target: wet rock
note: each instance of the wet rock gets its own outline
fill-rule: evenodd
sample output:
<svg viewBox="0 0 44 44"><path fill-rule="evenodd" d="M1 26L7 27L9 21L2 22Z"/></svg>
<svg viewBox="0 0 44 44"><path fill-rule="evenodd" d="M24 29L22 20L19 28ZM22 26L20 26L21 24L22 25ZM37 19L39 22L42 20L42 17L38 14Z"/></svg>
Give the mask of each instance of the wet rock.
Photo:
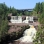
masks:
<svg viewBox="0 0 44 44"><path fill-rule="evenodd" d="M33 44L33 42L28 42L30 43L24 42L22 42L19 40L15 41L11 44Z"/></svg>

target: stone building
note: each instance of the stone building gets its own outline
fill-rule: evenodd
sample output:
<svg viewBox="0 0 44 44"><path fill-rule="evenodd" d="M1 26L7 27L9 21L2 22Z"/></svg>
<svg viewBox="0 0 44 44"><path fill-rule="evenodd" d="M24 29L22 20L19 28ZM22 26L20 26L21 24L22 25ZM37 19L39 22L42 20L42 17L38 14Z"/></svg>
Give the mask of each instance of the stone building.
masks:
<svg viewBox="0 0 44 44"><path fill-rule="evenodd" d="M34 21L34 16L11 16L10 22L13 23L33 23Z"/></svg>

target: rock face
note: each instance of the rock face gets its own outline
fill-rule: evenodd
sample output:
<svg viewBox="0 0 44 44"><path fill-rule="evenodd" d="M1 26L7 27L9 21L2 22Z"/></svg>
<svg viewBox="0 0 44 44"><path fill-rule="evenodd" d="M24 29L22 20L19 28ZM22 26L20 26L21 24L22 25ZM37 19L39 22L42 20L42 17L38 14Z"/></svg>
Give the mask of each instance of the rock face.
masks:
<svg viewBox="0 0 44 44"><path fill-rule="evenodd" d="M13 24L15 25L11 25L9 31L8 29L8 33L10 36L10 40L14 41L14 40L18 39L23 36L23 32L27 29L31 27L27 24Z"/></svg>
<svg viewBox="0 0 44 44"><path fill-rule="evenodd" d="M36 30L32 25L30 28L25 30L23 36L22 38L21 36L21 38L14 41L13 42L12 44L33 44L33 41L35 38L37 30L36 32ZM34 39L33 39L33 38L34 38Z"/></svg>
<svg viewBox="0 0 44 44"><path fill-rule="evenodd" d="M21 28L23 31L22 27L27 28L25 27L29 26L29 24L23 23L9 23L10 29L9 27L8 33L16 32L21 31Z"/></svg>

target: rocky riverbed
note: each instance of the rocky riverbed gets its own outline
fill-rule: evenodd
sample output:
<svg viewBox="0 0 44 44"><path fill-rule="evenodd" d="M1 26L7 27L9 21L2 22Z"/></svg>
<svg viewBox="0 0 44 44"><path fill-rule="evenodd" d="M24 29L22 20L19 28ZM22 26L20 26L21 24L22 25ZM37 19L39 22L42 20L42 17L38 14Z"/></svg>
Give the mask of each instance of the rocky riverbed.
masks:
<svg viewBox="0 0 44 44"><path fill-rule="evenodd" d="M33 40L34 40L36 36L36 32L37 32L35 28L33 27L35 26L31 26L30 28L25 30L23 34L23 37L19 38L20 39L15 40L11 43L8 44L33 44Z"/></svg>

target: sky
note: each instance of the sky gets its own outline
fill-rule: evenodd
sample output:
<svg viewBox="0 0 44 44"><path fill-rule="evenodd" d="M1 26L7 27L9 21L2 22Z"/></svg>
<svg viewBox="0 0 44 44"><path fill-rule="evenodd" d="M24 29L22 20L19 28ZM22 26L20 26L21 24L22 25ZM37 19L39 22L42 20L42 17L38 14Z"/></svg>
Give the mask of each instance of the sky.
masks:
<svg viewBox="0 0 44 44"><path fill-rule="evenodd" d="M5 3L9 8L10 6L15 8L18 9L33 9L35 7L36 3L40 2L44 2L44 0L0 0L0 3L6 2Z"/></svg>

